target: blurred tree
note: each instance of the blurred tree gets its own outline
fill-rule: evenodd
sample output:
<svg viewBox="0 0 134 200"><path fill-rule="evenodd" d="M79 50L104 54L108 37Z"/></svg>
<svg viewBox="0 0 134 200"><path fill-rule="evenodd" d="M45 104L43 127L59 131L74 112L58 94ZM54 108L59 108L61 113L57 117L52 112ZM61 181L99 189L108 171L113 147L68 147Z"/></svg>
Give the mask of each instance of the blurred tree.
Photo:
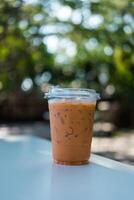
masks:
<svg viewBox="0 0 134 200"><path fill-rule="evenodd" d="M26 5L23 1L19 0L5 0L0 3L0 81L1 89L8 91L19 90L22 82L26 77L30 77L34 84L34 79L37 74L42 72L43 70L48 68L53 65L53 56L49 53L47 51L46 47L43 43L41 34L38 34L40 26L42 25L44 19L47 15L43 11L43 5L39 4L35 6L36 5ZM43 13L42 20L35 20L34 17L38 15L43 12Z"/></svg>
<svg viewBox="0 0 134 200"><path fill-rule="evenodd" d="M65 84L73 80L72 85L84 86L89 87L89 86L105 90L108 84L112 84L116 86L117 93L122 92L122 88L128 90L133 89L134 85L133 78L133 68L134 62L133 47L134 43L133 36L134 21L133 17L134 11L133 7L134 7L133 1L129 0L119 1L114 1L110 2L106 0L76 1L74 0L70 1L66 0L48 1L38 0L40 1L20 0L6 0L1 2L0 9L0 78L3 89L19 89L21 83L25 77L31 77L34 83L36 76L47 70L54 74L50 82L54 83L59 82ZM63 76L67 78L62 78ZM40 77L38 76L36 80Z"/></svg>
<svg viewBox="0 0 134 200"><path fill-rule="evenodd" d="M22 88L24 91L30 84L36 88L44 88L48 83L66 85L74 87L91 87L101 91L104 97L108 98L116 95L127 107L132 107L134 99L134 54L133 50L134 46L134 2L131 0L115 0L111 1L105 0L57 0L53 1L33 0L5 0L0 3L0 89L6 91L11 91Z"/></svg>

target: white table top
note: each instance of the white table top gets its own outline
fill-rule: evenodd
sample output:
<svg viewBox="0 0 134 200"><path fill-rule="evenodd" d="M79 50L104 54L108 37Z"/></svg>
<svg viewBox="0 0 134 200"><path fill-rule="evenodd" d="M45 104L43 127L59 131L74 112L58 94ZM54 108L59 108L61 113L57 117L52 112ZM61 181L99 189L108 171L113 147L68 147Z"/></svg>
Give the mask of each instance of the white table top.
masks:
<svg viewBox="0 0 134 200"><path fill-rule="evenodd" d="M57 165L52 163L51 152L51 143L48 141L34 137L25 137L15 141L11 140L0 140L0 200L76 200L84 200L88 199L93 200L134 200L134 168L96 155L92 155L91 162L89 165L77 166L67 166Z"/></svg>

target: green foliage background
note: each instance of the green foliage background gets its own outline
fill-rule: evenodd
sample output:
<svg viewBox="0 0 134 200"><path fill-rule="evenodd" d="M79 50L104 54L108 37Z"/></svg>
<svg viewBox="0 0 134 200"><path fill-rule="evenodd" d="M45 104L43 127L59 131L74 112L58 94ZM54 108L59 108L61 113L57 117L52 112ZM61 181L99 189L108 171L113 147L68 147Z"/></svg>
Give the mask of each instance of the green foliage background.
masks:
<svg viewBox="0 0 134 200"><path fill-rule="evenodd" d="M0 2L0 91L7 93L11 91L21 90L21 84L27 76L33 80L33 90L38 89L37 90L50 84L59 84L74 87L85 87L94 88L101 92L103 97L110 97L115 96L119 99L125 102L128 106L134 102L134 31L134 2L131 0L87 0L83 1L77 0L61 0L51 1L35 0L31 1L13 0L5 0ZM49 51L48 45L44 42L48 37L57 36L59 45L64 40L62 47L53 53ZM67 19L58 17L57 14L64 5L73 14ZM47 81L43 80L38 85L36 80L40 78L44 72L51 74L51 79ZM75 47L75 54L71 56L65 49L68 44ZM93 24L96 19L91 17L93 16L99 18L100 22L96 25L92 26L89 22L91 18L92 18ZM74 12L78 14L81 20L72 20ZM112 87L113 92L109 93L108 90L108 86Z"/></svg>

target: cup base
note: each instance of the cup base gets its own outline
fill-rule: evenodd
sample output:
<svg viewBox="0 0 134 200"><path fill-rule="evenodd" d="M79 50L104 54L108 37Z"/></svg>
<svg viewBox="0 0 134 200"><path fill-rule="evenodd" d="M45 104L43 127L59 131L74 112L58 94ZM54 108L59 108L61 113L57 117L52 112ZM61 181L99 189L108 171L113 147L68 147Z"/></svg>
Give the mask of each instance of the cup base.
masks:
<svg viewBox="0 0 134 200"><path fill-rule="evenodd" d="M55 165L56 164L65 165L69 165L73 166L77 165L75 166L80 165L85 165L89 163L89 161L88 160L82 161L73 162L65 161L54 160Z"/></svg>

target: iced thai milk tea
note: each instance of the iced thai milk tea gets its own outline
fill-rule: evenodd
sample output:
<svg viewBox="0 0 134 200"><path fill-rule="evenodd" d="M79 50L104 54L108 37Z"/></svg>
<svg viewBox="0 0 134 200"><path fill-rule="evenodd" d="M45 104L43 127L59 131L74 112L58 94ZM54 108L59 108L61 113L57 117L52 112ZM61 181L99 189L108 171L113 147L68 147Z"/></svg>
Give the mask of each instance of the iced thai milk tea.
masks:
<svg viewBox="0 0 134 200"><path fill-rule="evenodd" d="M53 98L49 100L50 123L51 131L52 144L53 158L55 163L69 165L79 165L88 163L89 158L90 156L93 127L94 118L94 114L96 105L96 101L92 99L84 98L77 99L76 97L65 98L65 95L64 98Z"/></svg>

